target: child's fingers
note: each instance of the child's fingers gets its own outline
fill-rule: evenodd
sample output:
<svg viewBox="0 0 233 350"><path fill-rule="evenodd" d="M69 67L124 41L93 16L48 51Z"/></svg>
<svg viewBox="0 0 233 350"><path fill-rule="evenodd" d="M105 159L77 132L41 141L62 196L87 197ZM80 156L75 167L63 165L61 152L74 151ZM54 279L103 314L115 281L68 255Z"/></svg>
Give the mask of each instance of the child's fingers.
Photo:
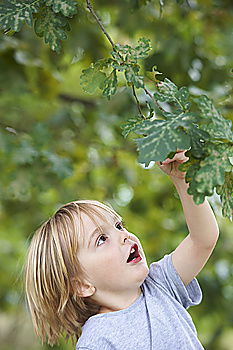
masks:
<svg viewBox="0 0 233 350"><path fill-rule="evenodd" d="M157 164L161 166L161 165L165 165L170 163L176 161L179 163L183 163L189 160L189 157L186 157L185 154L186 150L184 151L179 150L172 159L168 158L161 163L162 162L157 162Z"/></svg>
<svg viewBox="0 0 233 350"><path fill-rule="evenodd" d="M158 161L155 163L159 166L162 166L164 164L162 162Z"/></svg>
<svg viewBox="0 0 233 350"><path fill-rule="evenodd" d="M173 160L176 160L178 162L183 163L189 160L189 159L190 158L185 156L185 151L183 152L176 153L176 155L175 155Z"/></svg>

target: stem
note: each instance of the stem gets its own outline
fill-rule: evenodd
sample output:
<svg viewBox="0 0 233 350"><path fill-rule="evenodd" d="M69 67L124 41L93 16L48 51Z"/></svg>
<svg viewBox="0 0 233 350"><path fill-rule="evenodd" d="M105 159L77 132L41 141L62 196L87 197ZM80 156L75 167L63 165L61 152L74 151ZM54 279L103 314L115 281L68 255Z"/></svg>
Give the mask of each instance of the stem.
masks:
<svg viewBox="0 0 233 350"><path fill-rule="evenodd" d="M110 36L105 29L100 18L97 15L93 8L91 2L90 4L90 0L86 0L87 7L99 25L101 29L111 44L113 48L113 49L118 55L123 62L124 62L124 60L122 56L120 54L115 48L115 45L113 41ZM133 94L136 100L138 109L141 116L145 119L146 119L142 112L139 101L136 94L134 85L132 85ZM153 97L148 90L144 88L145 92L153 99ZM158 108L162 109L157 102L157 101L154 102L157 104Z"/></svg>
<svg viewBox="0 0 233 350"><path fill-rule="evenodd" d="M146 93L147 94L149 95L152 100L153 98L153 96L145 87L144 90Z"/></svg>
<svg viewBox="0 0 233 350"><path fill-rule="evenodd" d="M104 33L111 44L114 50L114 46L115 46L113 41L112 40L110 36L106 31L100 19L95 12L90 2L90 0L86 0L87 6L87 7L90 11L93 16L96 20L99 25Z"/></svg>
<svg viewBox="0 0 233 350"><path fill-rule="evenodd" d="M149 95L151 99L152 99L156 102L155 103L160 110L164 112L163 108L159 105L157 101L151 93L144 87L144 91L145 91L147 95Z"/></svg>
<svg viewBox="0 0 233 350"><path fill-rule="evenodd" d="M133 94L136 100L138 109L141 116L145 119L146 119L143 114L140 106L140 103L137 97L134 85L132 85L132 88Z"/></svg>

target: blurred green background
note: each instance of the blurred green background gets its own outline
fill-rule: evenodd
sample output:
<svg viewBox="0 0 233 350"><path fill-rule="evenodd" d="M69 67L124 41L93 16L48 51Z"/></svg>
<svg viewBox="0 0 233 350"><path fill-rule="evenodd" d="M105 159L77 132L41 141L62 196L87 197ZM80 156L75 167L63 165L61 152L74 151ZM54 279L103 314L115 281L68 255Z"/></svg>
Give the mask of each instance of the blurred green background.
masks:
<svg viewBox="0 0 233 350"><path fill-rule="evenodd" d="M88 95L80 88L80 75L82 70L88 68L91 62L110 54L111 47L86 9L84 1L78 3L78 13L71 21L72 29L60 55L53 52L36 36L31 28L25 25L21 31L12 36L0 34L0 257L0 350L29 350L50 349L47 345L42 346L34 334L24 300L22 273L26 250L31 236L37 227L65 203L77 199L95 199L109 203L122 215L129 230L137 235L142 243L149 263L172 251L188 233L178 197L169 179L155 166L146 169L138 164L136 147L132 136L125 140L121 134L121 124L138 113L130 90L122 86L118 94L108 101L98 92L94 95ZM161 18L159 1L120 0L116 1L95 0L95 6L114 42L134 44L142 35L151 39L153 50L149 58L143 63L146 71L156 64L160 72L180 86L187 85L193 94L205 93L212 97L227 119L233 120L233 103L231 86L233 54L232 42L233 26L233 1L215 1L205 0L175 1L167 0ZM218 195L214 195L209 200L216 214L220 228L221 236L214 253L198 278L204 294L202 305L189 309L204 347L209 350L231 350L233 342L233 268L232 253L233 249L232 222L222 218ZM74 349L71 343L66 344L62 339L61 344L53 349ZM139 91L140 102L145 104L146 96Z"/></svg>

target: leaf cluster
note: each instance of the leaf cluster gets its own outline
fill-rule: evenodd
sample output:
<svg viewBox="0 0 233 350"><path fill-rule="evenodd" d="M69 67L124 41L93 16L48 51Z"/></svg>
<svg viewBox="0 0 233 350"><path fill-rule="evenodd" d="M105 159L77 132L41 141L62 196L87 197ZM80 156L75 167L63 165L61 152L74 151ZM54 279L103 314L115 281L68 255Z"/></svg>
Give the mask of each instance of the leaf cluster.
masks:
<svg viewBox="0 0 233 350"><path fill-rule="evenodd" d="M230 120L226 120L214 106L212 102L207 96L203 95L197 98L192 99L186 87L178 88L173 82L166 78L157 85L157 90L153 95L157 104L154 112L154 116L142 121L138 118L132 119L123 126L123 133L126 137L131 131L144 137L136 139L139 153L139 162L149 165L150 161L163 161L173 152L179 149L188 150L187 154L189 161L180 166L180 170L186 172L186 180L190 185L188 191L193 197L196 204L202 204L206 196L213 196L215 188L221 198L223 206L223 215L232 218L233 210L233 167L232 163L233 157L233 140L232 123Z"/></svg>
<svg viewBox="0 0 233 350"><path fill-rule="evenodd" d="M89 68L82 71L81 80L81 84L85 92L90 93L94 93L97 88L101 89L103 96L109 98L116 93L118 85L118 80L117 75L123 71L127 84L130 86L134 86L137 88L144 88L144 77L139 74L140 66L137 60L145 58L149 55L149 51L151 50L150 41L144 38L140 38L137 46L133 48L129 45L122 45L116 44L111 53L111 58L101 59L94 63ZM106 70L111 72L107 73L106 74Z"/></svg>
<svg viewBox="0 0 233 350"><path fill-rule="evenodd" d="M223 202L223 212L225 216L232 217L232 163L231 165L233 139L231 122L223 118L214 106L211 100L205 95L192 100L187 87L178 88L173 82L166 78L159 83L156 77L158 73L155 67L145 75L154 82L154 91L150 92L146 87L139 60L148 58L151 48L150 41L145 38L140 38L137 46L113 44L113 50L110 57L99 60L83 71L81 77L81 84L85 92L94 93L98 89L102 90L102 94L109 99L116 94L119 83L118 75L123 73L127 85L131 87L139 110L139 115L135 118L130 117L128 122L123 128L123 133L126 137L131 131L142 136L136 140L139 152L139 162L148 164L152 161L162 161L178 149L187 149L190 160L182 168L186 173L186 181L190 183L189 192L193 196L196 203L203 203L205 196L213 195L215 188L220 195ZM61 41L67 38L66 32L70 29L69 20L77 11L77 4L75 0L56 0L52 1L36 0L13 1L5 0L0 5L1 15L0 20L0 27L6 31L19 31L24 23L34 27L36 34L44 38L45 42L49 44L52 49L58 52L61 50ZM148 116L141 108L135 89L142 89L151 99L147 102ZM161 9L164 5L164 1L160 1Z"/></svg>
<svg viewBox="0 0 233 350"><path fill-rule="evenodd" d="M134 118L130 118L123 127L123 134L126 138L131 131L143 137L136 139L139 155L138 161L148 166L151 161L163 161L178 149L188 150L189 161L179 169L186 172L186 180L190 185L188 191L193 197L196 204L202 204L206 196L212 196L215 189L220 195L223 206L223 215L232 218L233 211L233 195L232 191L233 181L233 168L231 161L233 154L233 141L232 124L230 120L226 120L214 106L211 100L205 94L196 98L192 98L187 87L178 87L170 80L166 78L162 81L158 81L156 77L159 73L154 65L151 72L147 72L146 76L154 82L154 93L148 92L145 85L144 76L139 75L140 67L138 60L144 59L148 56L151 49L150 41L144 38L140 38L136 47L116 44L110 58L102 59L93 64L87 69L83 70L81 77L81 84L85 92L94 93L98 87L108 99L116 93L118 84L117 73L123 72L128 86L132 86L137 103L139 103L135 90L141 88L151 96L151 101L146 104L149 109L148 117L144 115L139 107L139 115ZM111 68L110 74L106 74L103 70Z"/></svg>
<svg viewBox="0 0 233 350"><path fill-rule="evenodd" d="M47 1L43 0L25 0L21 1L13 0L3 0L0 5L0 28L4 30L6 33L11 32L16 32L20 31L24 23L25 23L32 27L34 24L34 31L39 37L43 37L46 44L48 43L51 49L59 53L61 50L61 41L67 38L66 32L70 30L69 18L72 18L77 12L77 4L75 0L51 0Z"/></svg>

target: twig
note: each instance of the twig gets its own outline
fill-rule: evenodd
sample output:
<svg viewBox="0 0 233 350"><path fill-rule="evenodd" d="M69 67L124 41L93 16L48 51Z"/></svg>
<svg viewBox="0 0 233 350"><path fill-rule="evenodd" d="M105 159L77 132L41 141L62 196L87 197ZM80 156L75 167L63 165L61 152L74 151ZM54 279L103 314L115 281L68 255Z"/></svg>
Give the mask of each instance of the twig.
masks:
<svg viewBox="0 0 233 350"><path fill-rule="evenodd" d="M155 103L160 110L164 112L163 108L160 106L152 94L144 87L144 91L145 91L147 95L149 95L151 99L153 99Z"/></svg>
<svg viewBox="0 0 233 350"><path fill-rule="evenodd" d="M93 101L88 100L84 99L81 98L76 96L70 95L64 93L60 93L59 95L58 93L58 98L65 102L70 103L79 103L84 105L85 107L90 108L97 106L95 105L97 104Z"/></svg>
<svg viewBox="0 0 233 350"><path fill-rule="evenodd" d="M115 48L115 45L109 34L108 34L103 25L101 20L96 13L93 8L91 2L90 4L90 0L86 0L87 7L99 25L101 29L108 39L112 46L114 51L117 52L118 55L122 61L124 61L123 57L120 54ZM145 119L145 117L142 112L139 101L136 94L134 85L132 85L133 94L136 100L138 109L141 116ZM146 88L144 88L144 90L151 98L152 99L154 98ZM164 111L163 110L159 105L155 99L155 102L160 110Z"/></svg>
<svg viewBox="0 0 233 350"><path fill-rule="evenodd" d="M144 90L146 93L147 94L149 95L152 100L153 98L153 96L145 87Z"/></svg>
<svg viewBox="0 0 233 350"><path fill-rule="evenodd" d="M115 46L110 36L106 31L100 19L95 12L90 2L90 0L86 0L87 6L87 7L90 11L93 16L96 20L99 25L106 36L111 44L114 49L114 47Z"/></svg>
<svg viewBox="0 0 233 350"><path fill-rule="evenodd" d="M133 84L132 87L133 94L136 100L138 109L141 116L145 119L145 117L142 112L141 108L140 103L136 94L135 88Z"/></svg>

